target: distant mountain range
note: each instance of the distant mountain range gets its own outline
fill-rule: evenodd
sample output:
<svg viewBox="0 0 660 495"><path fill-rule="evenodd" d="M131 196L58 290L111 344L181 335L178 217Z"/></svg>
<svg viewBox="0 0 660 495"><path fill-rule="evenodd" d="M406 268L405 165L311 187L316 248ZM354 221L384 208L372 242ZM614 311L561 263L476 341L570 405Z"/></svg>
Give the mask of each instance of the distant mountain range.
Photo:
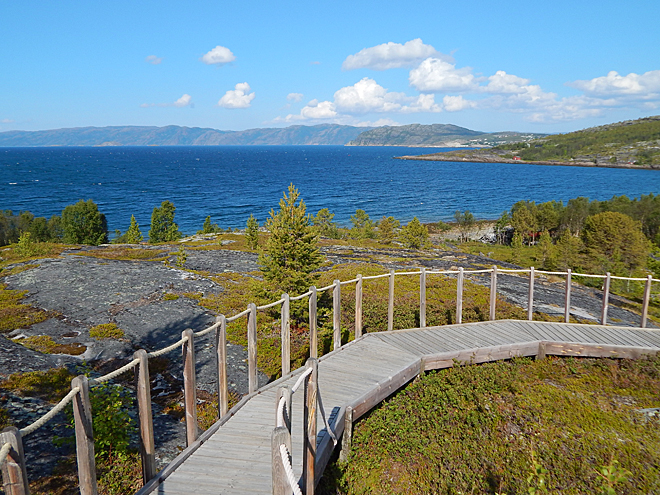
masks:
<svg viewBox="0 0 660 495"><path fill-rule="evenodd" d="M312 126L295 125L284 128L260 128L241 131L224 131L208 128L169 126L161 127L139 126L84 127L37 131L10 131L0 133L0 147L83 146L164 146L189 145L311 145L393 146L489 146L538 138L545 135L510 132L485 133L447 124L390 126L374 128L331 124L321 124Z"/></svg>

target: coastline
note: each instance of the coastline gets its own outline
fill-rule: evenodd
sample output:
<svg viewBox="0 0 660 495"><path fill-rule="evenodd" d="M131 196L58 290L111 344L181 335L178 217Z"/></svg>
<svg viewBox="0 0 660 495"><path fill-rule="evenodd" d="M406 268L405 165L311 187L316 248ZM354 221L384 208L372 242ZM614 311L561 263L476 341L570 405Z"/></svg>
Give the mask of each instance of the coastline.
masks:
<svg viewBox="0 0 660 495"><path fill-rule="evenodd" d="M481 157L475 156L458 156L451 154L439 154L419 155L408 155L393 157L397 159L408 160L437 161L483 163L497 163L528 164L554 166L567 166L578 167L601 168L635 169L640 170L660 170L652 166L630 164L608 163L598 163L583 161L566 162L554 161L536 161L516 160L499 157L493 157L485 156Z"/></svg>

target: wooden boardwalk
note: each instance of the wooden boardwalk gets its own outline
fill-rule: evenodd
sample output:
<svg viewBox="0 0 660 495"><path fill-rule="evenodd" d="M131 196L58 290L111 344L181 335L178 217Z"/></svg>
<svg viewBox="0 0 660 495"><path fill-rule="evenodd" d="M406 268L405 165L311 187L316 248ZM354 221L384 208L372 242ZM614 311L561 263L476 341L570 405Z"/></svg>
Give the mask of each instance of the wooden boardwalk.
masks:
<svg viewBox="0 0 660 495"><path fill-rule="evenodd" d="M660 351L660 330L623 327L502 320L496 321L367 334L319 359L318 374L319 391L331 425L339 438L343 432L346 407L351 406L355 420L425 370L450 367L455 360L478 362L492 361L516 356L557 355L632 357ZM276 424L276 400L279 387L294 384L303 371L299 369L246 397L223 418L207 431L137 494L272 494L271 434ZM292 433L292 455L295 477L300 477L302 470L302 411L303 393L302 388L293 396ZM334 447L319 414L317 445L317 479L325 467Z"/></svg>

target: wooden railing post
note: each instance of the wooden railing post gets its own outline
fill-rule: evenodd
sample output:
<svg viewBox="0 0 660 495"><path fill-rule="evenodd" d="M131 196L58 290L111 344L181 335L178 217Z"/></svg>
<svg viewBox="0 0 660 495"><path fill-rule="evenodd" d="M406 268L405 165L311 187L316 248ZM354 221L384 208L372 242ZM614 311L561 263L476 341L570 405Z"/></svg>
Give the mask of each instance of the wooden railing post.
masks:
<svg viewBox="0 0 660 495"><path fill-rule="evenodd" d="M393 321L394 317L394 283L395 271L391 268L388 279L389 283L388 298L388 331L392 331L394 327Z"/></svg>
<svg viewBox="0 0 660 495"><path fill-rule="evenodd" d="M273 495L289 495L293 492L290 487L282 459L280 449L280 445L290 445L290 434L286 427L276 427L273 431L271 437L271 442L272 454L271 458L272 466L272 491ZM288 462L291 463L290 447L289 450L289 457Z"/></svg>
<svg viewBox="0 0 660 495"><path fill-rule="evenodd" d="M340 461L345 462L347 461L352 445L353 421L353 409L351 406L347 406L345 410L344 425L344 429L342 439L342 444L339 456Z"/></svg>
<svg viewBox="0 0 660 495"><path fill-rule="evenodd" d="M248 352L248 385L249 393L255 392L258 388L257 361L257 314L256 305L253 303L249 303L247 308L251 311L248 313L247 330Z"/></svg>
<svg viewBox="0 0 660 495"><path fill-rule="evenodd" d="M194 338L192 329L187 329L182 332L182 338L186 339L182 347L183 362L184 394L185 419L186 431L186 445L189 446L197 440L198 434L197 415L196 378L195 361Z"/></svg>
<svg viewBox="0 0 660 495"><path fill-rule="evenodd" d="M456 308L456 324L462 324L463 289L464 275L464 271L463 267L459 267L459 272L457 278L457 285Z"/></svg>
<svg viewBox="0 0 660 495"><path fill-rule="evenodd" d="M223 314L216 318L216 323L218 323L215 334L216 359L217 367L218 410L218 418L221 418L228 413L228 386L227 363L227 347L226 324L226 318Z"/></svg>
<svg viewBox="0 0 660 495"><path fill-rule="evenodd" d="M533 320L533 311L534 291L535 273L533 265L530 269L529 281L528 298L528 313L527 311L528 320L531 321Z"/></svg>
<svg viewBox="0 0 660 495"><path fill-rule="evenodd" d="M565 296L565 323L569 323L570 319L571 295L571 287L572 281L571 283L572 272L570 268L567 271L566 283Z"/></svg>
<svg viewBox="0 0 660 495"><path fill-rule="evenodd" d="M317 424L318 363L315 358L309 358L306 364L306 368L311 368L312 372L305 378L305 391L303 417L303 464L302 483L303 493L306 495L313 495L315 487L315 472L316 450Z"/></svg>
<svg viewBox="0 0 660 495"><path fill-rule="evenodd" d="M341 346L341 286L339 280L334 280L333 297L333 350L339 349Z"/></svg>
<svg viewBox="0 0 660 495"><path fill-rule="evenodd" d="M603 300L601 316L601 325L607 325L607 317L609 302L609 296L610 288L611 276L610 272L607 272L604 284L603 293Z"/></svg>
<svg viewBox="0 0 660 495"><path fill-rule="evenodd" d="M147 354L145 350L141 349L134 353L134 359L139 359L139 363L135 370L136 395L138 406L138 413L140 436L139 448L141 457L142 465L143 483L145 484L155 477L157 473L155 459L155 448L153 428L153 420L151 403L150 380Z"/></svg>
<svg viewBox="0 0 660 495"><path fill-rule="evenodd" d="M648 275L646 280L643 301L641 322L640 327L645 328L647 323L648 309L649 305L652 286L652 276Z"/></svg>
<svg viewBox="0 0 660 495"><path fill-rule="evenodd" d="M362 315L362 304L363 284L362 275L358 273L357 278L356 286L355 315L355 339L359 338L363 334Z"/></svg>
<svg viewBox="0 0 660 495"><path fill-rule="evenodd" d="M497 267L495 264L492 268L491 276L490 295L490 304L489 317L490 321L494 321L496 318L496 306L497 284Z"/></svg>
<svg viewBox="0 0 660 495"><path fill-rule="evenodd" d="M426 268L421 266L420 273L420 309L419 322L420 328L426 327Z"/></svg>
<svg viewBox="0 0 660 495"><path fill-rule="evenodd" d="M89 388L88 377L81 375L72 379L71 385L72 389L78 387L79 391L72 400L74 416L79 485L81 495L98 495L96 472L93 427L91 405L89 395Z"/></svg>
<svg viewBox="0 0 660 495"><path fill-rule="evenodd" d="M284 376L290 372L290 296L285 292L282 296L283 301L281 309L281 356L282 376Z"/></svg>
<svg viewBox="0 0 660 495"><path fill-rule="evenodd" d="M16 427L11 426L4 429L0 433L0 448L7 443L11 443L11 450L1 468L4 491L6 495L30 495L22 438L20 432Z"/></svg>
<svg viewBox="0 0 660 495"><path fill-rule="evenodd" d="M318 340L317 317L317 290L315 286L310 287L309 306L309 320L310 342L310 357L316 358L318 355Z"/></svg>

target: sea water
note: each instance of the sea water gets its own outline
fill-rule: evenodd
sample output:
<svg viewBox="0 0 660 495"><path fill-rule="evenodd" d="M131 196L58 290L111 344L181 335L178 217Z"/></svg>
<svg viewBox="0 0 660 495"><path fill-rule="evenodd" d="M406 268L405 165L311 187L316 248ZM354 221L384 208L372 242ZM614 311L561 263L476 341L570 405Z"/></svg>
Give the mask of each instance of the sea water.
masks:
<svg viewBox="0 0 660 495"><path fill-rule="evenodd" d="M580 196L601 200L624 194L630 197L660 192L660 171L530 165L398 160L395 156L431 153L439 149L395 147L295 146L172 146L168 147L90 147L0 148L0 208L18 211L28 210L37 216L59 215L64 207L81 199L92 199L106 216L110 230L127 230L132 213L146 236L153 208L167 199L176 205L175 220L183 233L190 234L200 229L207 215L221 227L243 228L250 213L263 223L291 183L298 188L309 212L315 214L320 208L329 208L339 225L350 225L350 215L363 208L375 221L385 215L394 217L405 223L416 216L423 222L450 221L457 210L469 210L479 219L494 219L519 200L547 201L568 199Z"/></svg>

